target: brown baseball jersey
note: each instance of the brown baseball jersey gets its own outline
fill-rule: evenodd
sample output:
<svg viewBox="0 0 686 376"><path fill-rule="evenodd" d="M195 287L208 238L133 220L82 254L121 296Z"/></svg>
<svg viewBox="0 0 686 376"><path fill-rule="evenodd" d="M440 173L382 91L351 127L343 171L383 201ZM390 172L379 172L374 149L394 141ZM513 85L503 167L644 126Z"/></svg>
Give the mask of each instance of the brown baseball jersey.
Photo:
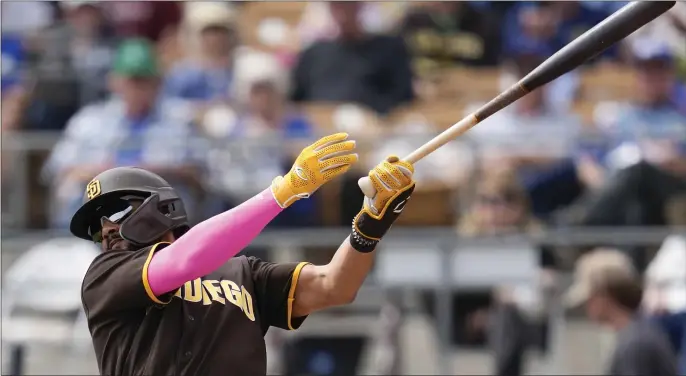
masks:
<svg viewBox="0 0 686 376"><path fill-rule="evenodd" d="M292 318L291 311L300 270L308 263L274 264L251 257L235 257L210 275L187 282L177 290L162 296L155 296L148 283L147 268L154 253L165 247L168 243L162 243L136 251L109 250L96 257L86 274L82 287L82 299L100 371L103 375L266 375L266 351L264 336L270 326L293 330L301 325L306 317Z"/></svg>

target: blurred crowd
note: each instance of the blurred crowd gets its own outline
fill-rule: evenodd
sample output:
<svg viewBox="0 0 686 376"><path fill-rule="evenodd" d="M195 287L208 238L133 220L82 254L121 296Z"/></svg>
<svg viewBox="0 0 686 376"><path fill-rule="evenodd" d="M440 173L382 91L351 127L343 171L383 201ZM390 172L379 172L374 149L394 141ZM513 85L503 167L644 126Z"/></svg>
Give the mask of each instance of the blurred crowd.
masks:
<svg viewBox="0 0 686 376"><path fill-rule="evenodd" d="M181 186L198 219L225 209L257 192L290 165L293 152L321 133L346 130L365 144L366 165L388 154L408 151L467 113L502 88L527 74L543 60L625 4L621 2L526 2L308 3L63 1L59 2L9 2L2 7L2 130L19 132L54 131L62 135L40 170L41 181L50 191L48 226L62 228L76 206L84 180L114 165L140 165L155 170ZM686 17L681 3L673 11L611 48L579 70L566 75L493 116L464 138L472 147L455 144L429 157L417 177L428 190L441 186L456 190L502 170L515 172L530 201L527 209L542 222L581 225L663 225L670 221L664 208L684 192L684 126L686 114L686 87L683 83ZM292 219L282 221L299 227L321 223L319 202L294 206ZM501 197L479 198L488 207L498 208ZM343 202L357 202L346 197L357 194L343 182ZM340 218L347 222L348 212L344 206ZM2 173L12 172L6 162Z"/></svg>
<svg viewBox="0 0 686 376"><path fill-rule="evenodd" d="M228 209L265 188L274 176L286 173L299 149L321 134L347 130L358 142L363 156L360 169L350 173L335 187L294 205L280 216L274 226L347 225L362 201L356 180L386 154L405 154L527 74L549 56L626 4L620 1L422 2L267 2L75 1L2 2L2 134L52 132L60 136L53 149L40 156L29 177L33 210L47 215L31 216L28 227L64 228L80 201L85 183L100 171L114 166L137 165L161 174L181 191L196 221ZM540 231L549 226L686 226L686 4L678 3L672 10L580 68L539 89L485 121L460 140L436 152L417 166L418 187L402 224L455 226L464 237ZM16 173L11 154L3 150L3 189ZM556 269L558 262L553 252L543 251L542 269ZM637 268L644 270L643 250L625 249Z"/></svg>

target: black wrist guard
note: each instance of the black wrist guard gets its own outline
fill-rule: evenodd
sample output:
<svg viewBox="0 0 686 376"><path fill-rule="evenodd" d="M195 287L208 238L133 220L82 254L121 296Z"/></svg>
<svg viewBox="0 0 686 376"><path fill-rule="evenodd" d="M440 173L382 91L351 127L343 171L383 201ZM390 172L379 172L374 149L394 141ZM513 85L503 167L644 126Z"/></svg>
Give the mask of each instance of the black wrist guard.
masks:
<svg viewBox="0 0 686 376"><path fill-rule="evenodd" d="M380 240L390 228L401 213L410 197L414 189L415 185L413 184L389 201L381 213L377 216L372 214L368 209L364 207L353 220L352 231L350 238L350 243L355 250L365 253L372 252L376 247Z"/></svg>

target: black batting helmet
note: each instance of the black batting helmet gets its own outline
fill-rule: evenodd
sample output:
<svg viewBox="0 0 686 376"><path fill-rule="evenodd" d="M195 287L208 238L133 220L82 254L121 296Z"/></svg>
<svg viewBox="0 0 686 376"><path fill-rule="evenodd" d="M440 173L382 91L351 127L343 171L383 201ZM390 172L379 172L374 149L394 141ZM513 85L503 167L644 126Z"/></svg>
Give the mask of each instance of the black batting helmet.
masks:
<svg viewBox="0 0 686 376"><path fill-rule="evenodd" d="M178 236L189 229L187 215L182 200L169 183L159 176L146 170L135 167L116 167L103 172L98 175L87 185L84 196L84 203L73 216L70 225L70 231L77 237L91 241L95 227L100 231L102 217L110 215L113 211L122 210L116 207L125 203L124 199L132 197L139 198L143 202L127 217L120 224L120 234L122 238L138 246L145 246L154 243L168 231L173 231Z"/></svg>

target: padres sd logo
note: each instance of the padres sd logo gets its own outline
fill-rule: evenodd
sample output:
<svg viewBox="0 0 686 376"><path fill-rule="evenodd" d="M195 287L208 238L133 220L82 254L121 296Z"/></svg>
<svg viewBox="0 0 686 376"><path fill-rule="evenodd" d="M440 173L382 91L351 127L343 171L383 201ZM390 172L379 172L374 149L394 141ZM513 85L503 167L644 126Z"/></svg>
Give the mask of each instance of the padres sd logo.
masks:
<svg viewBox="0 0 686 376"><path fill-rule="evenodd" d="M98 180L94 180L89 183L88 184L86 188L86 195L89 200L91 200L101 194L101 186L99 181Z"/></svg>

